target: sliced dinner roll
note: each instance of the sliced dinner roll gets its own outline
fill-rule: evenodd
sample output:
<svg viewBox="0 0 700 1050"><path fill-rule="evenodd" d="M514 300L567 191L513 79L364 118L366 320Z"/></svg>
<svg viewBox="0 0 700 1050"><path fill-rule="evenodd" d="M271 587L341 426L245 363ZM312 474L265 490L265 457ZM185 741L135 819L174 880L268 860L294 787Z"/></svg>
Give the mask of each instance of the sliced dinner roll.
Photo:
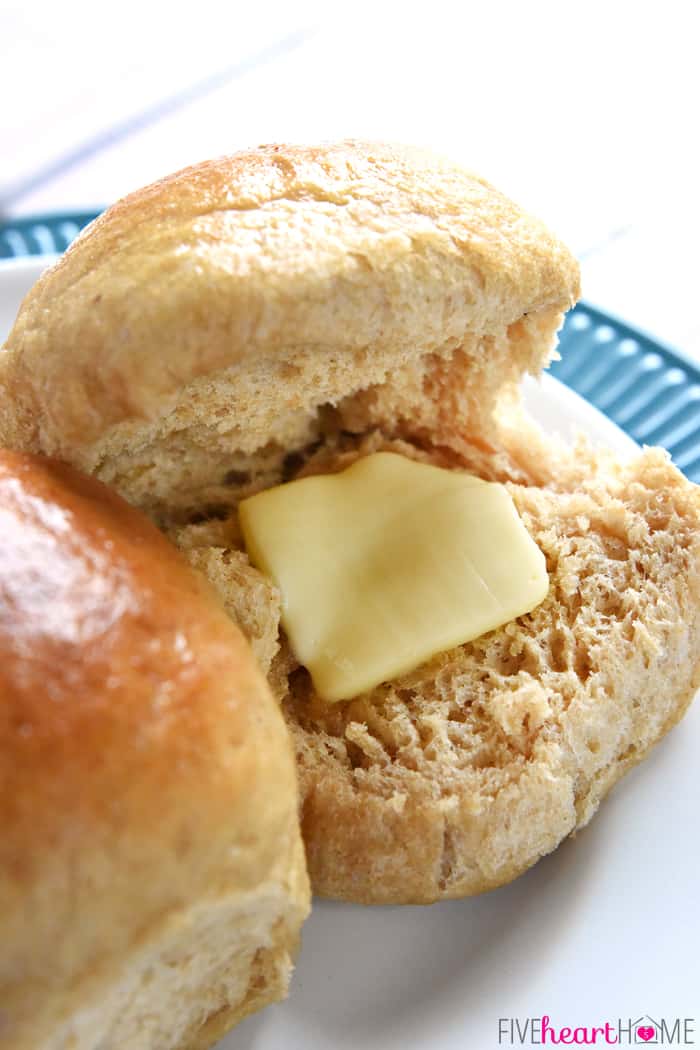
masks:
<svg viewBox="0 0 700 1050"><path fill-rule="evenodd" d="M0 451L0 900L0 1046L20 1050L184 1050L208 1047L243 1016L286 994L299 928L309 908L309 891L298 822L294 762L288 734L279 711L240 631L229 621L212 590L146 518L103 485L54 460Z"/></svg>
<svg viewBox="0 0 700 1050"><path fill-rule="evenodd" d="M646 450L624 466L602 451L550 449L523 419L509 461L522 480L506 484L525 526L546 557L550 583L548 597L534 610L472 641L438 654L410 671L345 702L329 704L320 698L280 627L281 600L241 550L236 518L175 528L173 534L193 563L210 575L232 617L249 636L285 712L296 742L302 801L302 826L313 887L319 895L368 903L422 903L480 893L512 880L591 819L608 790L682 717L700 684L700 491L684 479L661 450ZM509 478L496 463L507 458L507 444L489 467L460 453L379 439L376 433L361 443L343 438L344 450L317 449L299 475L342 469L357 457L383 449L454 469L478 469L493 481ZM270 660L271 638L278 644Z"/></svg>

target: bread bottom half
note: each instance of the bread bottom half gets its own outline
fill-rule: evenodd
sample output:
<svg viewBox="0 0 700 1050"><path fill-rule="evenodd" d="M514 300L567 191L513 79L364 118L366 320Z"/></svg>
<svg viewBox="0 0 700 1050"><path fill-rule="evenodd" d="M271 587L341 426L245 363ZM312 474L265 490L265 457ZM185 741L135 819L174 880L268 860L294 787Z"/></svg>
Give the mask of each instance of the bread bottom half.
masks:
<svg viewBox="0 0 700 1050"><path fill-rule="evenodd" d="M218 589L229 612L247 634L282 705L295 741L300 781L302 826L313 889L319 895L365 903L425 903L479 893L510 881L590 820L607 791L681 718L700 683L700 496L659 450L645 450L625 464L582 444L573 450L554 445L516 412L510 429L503 427L499 446L464 437L450 447L387 439L377 429L363 435L342 434L290 459L292 476L339 469L367 452L386 449L507 483L526 527L545 554L550 578L549 595L536 610L478 639L438 655L415 670L347 702L329 705L316 698L308 673L296 663L279 625L280 603L275 587L247 563L233 507L223 520L206 520L175 529L174 538Z"/></svg>
<svg viewBox="0 0 700 1050"><path fill-rule="evenodd" d="M13 1050L151 1050L206 1050L245 1016L286 996L301 922L307 910L305 900L306 875L302 846L296 843L293 857L280 858L280 870L249 894L215 895L165 918L153 929L146 930L127 958L111 959L76 983L51 1012L37 1011L35 1026L24 1024L19 1043L8 1033ZM0 1045L5 1045L0 1028Z"/></svg>

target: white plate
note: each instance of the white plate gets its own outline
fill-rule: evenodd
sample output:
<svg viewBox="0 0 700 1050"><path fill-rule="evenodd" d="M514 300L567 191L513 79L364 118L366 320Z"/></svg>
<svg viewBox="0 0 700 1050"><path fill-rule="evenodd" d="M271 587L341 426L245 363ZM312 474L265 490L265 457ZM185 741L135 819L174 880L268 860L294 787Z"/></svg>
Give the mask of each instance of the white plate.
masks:
<svg viewBox="0 0 700 1050"><path fill-rule="evenodd" d="M553 1028L647 1023L664 1019L671 1031L676 1018L693 1018L698 1010L700 931L698 904L700 782L696 771L700 745L700 705L696 704L682 724L614 790L590 825L511 885L477 898L427 907L362 907L318 901L304 930L302 947L289 1000L247 1020L220 1044L220 1050L481 1050L521 1044L516 1031L512 1040L509 1021L550 1016ZM634 448L632 441L592 407L548 376L540 384L528 383L527 401L543 425L566 435L577 427L624 453ZM21 299L46 261L26 260L0 265L0 338L4 338ZM624 1035L621 1044L658 1045ZM700 1042L697 1017L691 1038Z"/></svg>

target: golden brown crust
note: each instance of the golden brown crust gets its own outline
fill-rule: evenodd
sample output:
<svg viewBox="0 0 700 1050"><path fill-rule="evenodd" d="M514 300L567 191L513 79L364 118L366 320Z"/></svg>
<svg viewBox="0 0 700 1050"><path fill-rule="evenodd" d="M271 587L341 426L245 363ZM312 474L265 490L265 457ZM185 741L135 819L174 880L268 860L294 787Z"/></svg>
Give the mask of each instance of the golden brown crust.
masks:
<svg viewBox="0 0 700 1050"><path fill-rule="evenodd" d="M530 311L565 311L578 297L578 267L568 251L542 226L482 180L445 161L416 150L350 141L317 147L268 146L194 166L126 197L93 223L26 297L0 363L0 383L8 408L0 434L5 445L57 455L91 471L126 447L130 452L157 437L151 426L181 404L189 385L200 383L184 400L210 399L204 380L234 366L254 385L248 400L268 399L283 418L294 406L276 376L272 386L261 362L293 375L298 361L312 357L321 371L347 358L353 364L345 388L334 393L336 399L370 380L372 362L458 347L467 336L502 331ZM550 347L546 344L518 364L521 371L539 368ZM161 431L167 438L192 422L192 407ZM211 433L232 423L221 406Z"/></svg>
<svg viewBox="0 0 700 1050"><path fill-rule="evenodd" d="M280 919L289 911L292 937L306 908L305 876L286 902L284 889L298 836L295 774L287 732L245 640L223 612L212 591L150 523L104 486L57 462L6 451L0 454L0 789L0 924L4 933L0 967L0 1013L15 1046L24 1047L24 1026L40 1024L42 1016L57 1020L88 1003L71 998L83 981L123 979L132 953L191 906L222 897L251 907L259 885L278 886ZM229 955L237 950L236 933L230 930Z"/></svg>

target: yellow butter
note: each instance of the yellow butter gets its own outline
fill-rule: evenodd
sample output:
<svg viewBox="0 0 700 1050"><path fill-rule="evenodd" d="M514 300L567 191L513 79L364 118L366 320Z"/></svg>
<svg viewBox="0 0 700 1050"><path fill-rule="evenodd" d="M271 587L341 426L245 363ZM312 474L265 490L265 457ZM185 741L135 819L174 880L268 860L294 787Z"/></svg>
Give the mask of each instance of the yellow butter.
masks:
<svg viewBox="0 0 700 1050"><path fill-rule="evenodd" d="M274 580L282 595L282 623L296 657L309 671L318 695L329 702L347 699L412 669L435 654L475 638L535 608L547 595L548 579L544 556L527 532L505 487L469 475L419 463L392 453L379 453L360 459L342 473L310 477L276 487L242 501L238 511L250 561Z"/></svg>

